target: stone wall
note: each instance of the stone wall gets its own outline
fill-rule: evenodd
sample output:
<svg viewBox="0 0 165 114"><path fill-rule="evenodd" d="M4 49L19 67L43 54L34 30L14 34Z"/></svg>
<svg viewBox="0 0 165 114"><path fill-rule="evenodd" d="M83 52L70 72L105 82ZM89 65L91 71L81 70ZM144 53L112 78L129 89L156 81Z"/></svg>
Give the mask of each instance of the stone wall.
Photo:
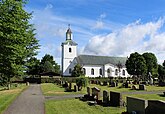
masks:
<svg viewBox="0 0 165 114"><path fill-rule="evenodd" d="M137 98L127 97L127 109L128 113L132 113L130 112L134 111L138 114L145 114L145 110L148 105L148 104L147 100L145 100Z"/></svg>

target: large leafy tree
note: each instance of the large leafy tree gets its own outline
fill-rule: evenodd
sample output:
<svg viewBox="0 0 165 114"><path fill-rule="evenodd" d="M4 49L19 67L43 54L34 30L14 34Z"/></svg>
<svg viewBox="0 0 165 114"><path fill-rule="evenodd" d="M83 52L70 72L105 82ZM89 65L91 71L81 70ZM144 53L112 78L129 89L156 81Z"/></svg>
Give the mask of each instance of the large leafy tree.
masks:
<svg viewBox="0 0 165 114"><path fill-rule="evenodd" d="M149 75L149 72L153 75L157 74L157 69L158 67L157 60L156 56L152 53L145 52L147 53L143 53L142 56L145 58L146 62L147 71L147 75Z"/></svg>
<svg viewBox="0 0 165 114"><path fill-rule="evenodd" d="M38 75L40 71L40 60L36 59L38 58L32 57L27 61L26 65L27 69L27 74L30 75Z"/></svg>
<svg viewBox="0 0 165 114"><path fill-rule="evenodd" d="M136 52L129 55L131 56L127 59L126 64L127 72L131 75L138 76L136 77L143 76L145 75L147 70L146 66L146 62L143 56Z"/></svg>
<svg viewBox="0 0 165 114"><path fill-rule="evenodd" d="M53 56L52 55L46 54L41 60L40 66L40 70L41 72L39 73L47 72L51 72L49 71L53 72L58 73L60 72L60 67L54 60Z"/></svg>
<svg viewBox="0 0 165 114"><path fill-rule="evenodd" d="M30 18L31 20L32 15L24 10L24 7L26 3L26 0L1 0L0 3L0 51L0 72L3 76L7 78L7 82L10 82L11 77L16 76L16 75L19 76L23 75L25 68L24 66L27 60L31 57L35 55L36 55L35 50L38 49L39 45L38 46L38 41L35 37L34 29L32 24L29 23Z"/></svg>
<svg viewBox="0 0 165 114"><path fill-rule="evenodd" d="M158 68L159 80L164 81L165 79L165 69L162 65L158 65Z"/></svg>

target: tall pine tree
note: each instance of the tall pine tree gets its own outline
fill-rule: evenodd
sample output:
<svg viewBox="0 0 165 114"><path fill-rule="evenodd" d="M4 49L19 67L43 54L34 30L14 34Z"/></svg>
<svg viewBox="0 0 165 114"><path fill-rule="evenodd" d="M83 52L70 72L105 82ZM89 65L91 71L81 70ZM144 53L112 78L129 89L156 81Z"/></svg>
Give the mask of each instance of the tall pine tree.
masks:
<svg viewBox="0 0 165 114"><path fill-rule="evenodd" d="M24 8L27 2L26 0L1 0L0 3L0 73L7 78L7 82L10 82L11 77L16 76L21 76L23 73L25 64L28 59L29 58L35 55L36 55L36 49L38 49L39 48L38 41L35 37L35 32L34 34L35 29L34 29L32 24L29 23L30 18L31 20L32 14L25 11Z"/></svg>

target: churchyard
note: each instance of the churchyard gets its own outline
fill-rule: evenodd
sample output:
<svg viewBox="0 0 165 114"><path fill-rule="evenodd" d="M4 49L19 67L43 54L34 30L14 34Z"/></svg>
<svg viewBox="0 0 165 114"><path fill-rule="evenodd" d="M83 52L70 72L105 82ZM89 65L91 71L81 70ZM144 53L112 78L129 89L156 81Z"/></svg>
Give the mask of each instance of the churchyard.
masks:
<svg viewBox="0 0 165 114"><path fill-rule="evenodd" d="M122 87L123 83L118 83L118 85L114 87L112 87L108 84L101 82L91 83L86 86L88 86L88 90L87 91L87 87L82 87L82 90L80 91L75 92L74 89L74 85L77 85L73 82L71 87L72 91L66 91L66 88L63 88L62 85L55 83L43 83L41 87L42 87L43 94L46 96L64 96L63 99L47 99L45 103L46 113L48 114L52 114L53 112L59 114L59 113L66 114L73 114L71 113L78 114L83 114L84 112L89 114L98 113L109 114L107 113L116 114L122 114L120 113L124 112L127 114L126 111L128 111L127 107L127 97L136 98L144 100L161 100L165 101L165 96L162 91L165 91L165 87L163 87L156 85L145 85L141 84L145 87L141 87L137 84L128 84L128 87L123 86ZM93 92L93 88L95 88L99 89L98 99L97 100L90 97L97 92ZM77 98L70 98L72 97L65 98L65 96L69 95L71 96L76 94L81 95L83 95L83 97ZM132 86L136 86L136 90L133 90ZM143 88L145 90L139 90L139 88ZM68 89L70 84L68 82ZM116 104L117 101L120 104ZM88 92L91 94L89 96ZM90 92L89 92L89 88L90 88ZM119 94L119 97L115 97L118 96ZM133 100L134 103L136 104Z"/></svg>

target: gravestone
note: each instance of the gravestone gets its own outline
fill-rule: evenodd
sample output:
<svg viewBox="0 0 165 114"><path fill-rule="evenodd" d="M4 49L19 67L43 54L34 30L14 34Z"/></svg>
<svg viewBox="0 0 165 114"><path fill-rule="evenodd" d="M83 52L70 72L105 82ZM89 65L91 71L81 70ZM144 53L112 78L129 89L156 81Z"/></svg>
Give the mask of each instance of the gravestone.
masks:
<svg viewBox="0 0 165 114"><path fill-rule="evenodd" d="M123 106L122 94L117 92L114 92L110 91L110 102L112 106Z"/></svg>
<svg viewBox="0 0 165 114"><path fill-rule="evenodd" d="M137 90L137 88L134 84L132 87L132 90Z"/></svg>
<svg viewBox="0 0 165 114"><path fill-rule="evenodd" d="M138 98L127 97L127 112L130 114L134 111L135 112L137 113L135 114L145 114L145 109L147 108L148 104L147 100L145 100Z"/></svg>
<svg viewBox="0 0 165 114"><path fill-rule="evenodd" d="M104 81L103 84L103 86L107 86L108 85L107 81Z"/></svg>
<svg viewBox="0 0 165 114"><path fill-rule="evenodd" d="M103 93L103 101L104 105L108 105L109 101L109 98L108 91L104 90Z"/></svg>
<svg viewBox="0 0 165 114"><path fill-rule="evenodd" d="M72 88L72 83L69 83L69 90L73 89Z"/></svg>
<svg viewBox="0 0 165 114"><path fill-rule="evenodd" d="M90 87L87 87L87 95L90 96Z"/></svg>
<svg viewBox="0 0 165 114"><path fill-rule="evenodd" d="M157 100L148 100L148 107L146 109L146 114L165 114L165 101Z"/></svg>
<svg viewBox="0 0 165 114"><path fill-rule="evenodd" d="M111 87L116 87L116 83L115 82L111 82Z"/></svg>
<svg viewBox="0 0 165 114"><path fill-rule="evenodd" d="M128 83L127 82L124 84L125 88L128 88Z"/></svg>
<svg viewBox="0 0 165 114"><path fill-rule="evenodd" d="M29 86L29 82L26 82L26 86Z"/></svg>
<svg viewBox="0 0 165 114"><path fill-rule="evenodd" d="M95 87L93 88L92 89L92 95L95 100L99 100L100 98L100 93L101 93L99 88Z"/></svg>
<svg viewBox="0 0 165 114"><path fill-rule="evenodd" d="M77 85L74 85L74 92L77 92Z"/></svg>
<svg viewBox="0 0 165 114"><path fill-rule="evenodd" d="M146 88L144 84L139 84L139 90L146 90Z"/></svg>

